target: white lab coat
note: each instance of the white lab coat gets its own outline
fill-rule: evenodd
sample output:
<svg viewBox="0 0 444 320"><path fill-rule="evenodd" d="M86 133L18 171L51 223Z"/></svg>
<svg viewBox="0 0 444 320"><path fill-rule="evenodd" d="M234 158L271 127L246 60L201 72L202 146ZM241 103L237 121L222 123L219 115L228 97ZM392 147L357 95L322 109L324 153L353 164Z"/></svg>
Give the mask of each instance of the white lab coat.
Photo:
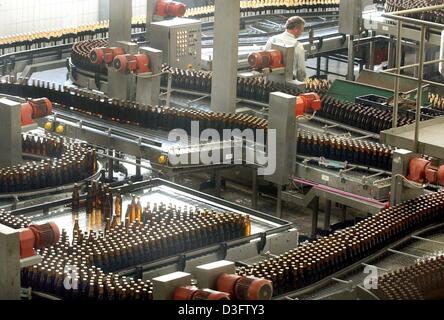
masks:
<svg viewBox="0 0 444 320"><path fill-rule="evenodd" d="M303 46L293 35L286 31L284 33L276 35L272 37L268 40L266 45L265 50L270 50L273 44L277 44L289 46L295 46L295 54L293 76L299 81L304 82L307 74L306 69L305 54L305 50Z"/></svg>

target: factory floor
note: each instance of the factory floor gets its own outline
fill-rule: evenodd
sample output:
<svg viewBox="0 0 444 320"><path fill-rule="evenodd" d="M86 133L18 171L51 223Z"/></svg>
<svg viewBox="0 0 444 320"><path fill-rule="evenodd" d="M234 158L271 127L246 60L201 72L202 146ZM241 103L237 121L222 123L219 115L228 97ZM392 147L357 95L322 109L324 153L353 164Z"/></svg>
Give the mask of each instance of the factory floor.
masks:
<svg viewBox="0 0 444 320"><path fill-rule="evenodd" d="M281 218L294 224L302 236L310 237L312 226L312 210L309 208L304 208L283 202L282 214ZM222 190L220 195L222 199L235 203L239 205L251 208L252 204L251 188L249 188L227 181L225 186ZM189 176L182 176L176 179L176 183L193 189L198 190L202 183L209 181L211 175L203 174ZM257 210L270 215L274 215L276 210L276 200L271 197L260 195L258 198L258 206ZM331 224L332 225L342 222L342 208L338 208L332 203ZM324 203L321 200L320 207L320 211L318 219L318 228L323 230L325 216L323 212ZM347 220L352 220L357 217L366 217L361 214L349 209L347 211ZM214 196L214 190L201 190L203 192Z"/></svg>
<svg viewBox="0 0 444 320"><path fill-rule="evenodd" d="M295 224L301 235L306 236L310 236L312 228L312 210L308 208L303 208L283 203L282 214L283 219ZM226 188L221 191L221 197L226 200L247 207L251 207L251 188L240 186L227 181ZM58 69L34 73L32 79L55 82L59 84L71 85L71 83L67 78L67 71L65 67ZM203 175L183 176L179 178L174 182L199 191L200 184L210 179L209 175L201 174ZM258 196L258 206L257 210L274 216L276 209L276 200L270 197ZM347 65L338 61L331 60L329 64L329 70L338 74L346 74L347 70ZM331 226L342 221L342 210L333 204L331 216ZM317 59L307 59L307 76L311 76L315 75L315 70L310 69L316 67ZM320 212L318 220L318 228L322 229L324 225L323 203L321 200L320 207ZM352 220L359 215L355 212L348 210L347 219ZM206 107L206 101L201 101L198 103L192 103L193 107ZM318 131L320 129L310 124L307 128ZM321 67L325 70L325 59L321 59ZM190 97L182 99L183 104L186 105ZM328 79L333 80L338 76L330 75ZM213 194L213 190L205 190L208 194ZM359 67L355 67L356 75L359 71ZM181 101L179 96L175 100ZM305 128L305 124L301 126Z"/></svg>

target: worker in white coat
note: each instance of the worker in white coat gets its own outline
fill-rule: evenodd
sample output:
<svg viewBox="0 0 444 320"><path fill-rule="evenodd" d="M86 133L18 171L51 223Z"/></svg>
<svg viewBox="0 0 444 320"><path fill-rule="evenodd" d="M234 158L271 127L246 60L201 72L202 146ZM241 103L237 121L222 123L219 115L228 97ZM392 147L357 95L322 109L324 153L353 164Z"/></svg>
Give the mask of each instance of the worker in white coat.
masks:
<svg viewBox="0 0 444 320"><path fill-rule="evenodd" d="M303 32L305 27L305 20L299 16L295 16L288 19L286 23L286 31L280 34L274 36L269 39L266 45L265 50L269 50L272 48L272 44L276 44L290 46L295 46L295 51L294 68L293 75L294 79L300 82L305 82L307 73L306 72L305 50L302 44L297 40Z"/></svg>

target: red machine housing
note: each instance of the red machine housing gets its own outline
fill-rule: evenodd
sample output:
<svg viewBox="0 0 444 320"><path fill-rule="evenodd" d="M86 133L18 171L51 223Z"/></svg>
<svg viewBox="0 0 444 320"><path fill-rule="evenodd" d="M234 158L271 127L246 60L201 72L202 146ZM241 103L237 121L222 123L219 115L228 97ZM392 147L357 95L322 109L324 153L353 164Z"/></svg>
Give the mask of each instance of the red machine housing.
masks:
<svg viewBox="0 0 444 320"><path fill-rule="evenodd" d="M441 186L444 186L444 165L442 165L438 168L437 173L437 184Z"/></svg>
<svg viewBox="0 0 444 320"><path fill-rule="evenodd" d="M22 126L29 125L33 123L33 119L41 118L52 114L52 104L50 100L46 98L42 98L38 99L33 99L26 102L21 105L21 122Z"/></svg>
<svg viewBox="0 0 444 320"><path fill-rule="evenodd" d="M283 57L281 51L277 50L268 50L266 51L257 52L251 53L248 57L248 62L251 68L259 70L266 68L270 68L272 69L276 68L283 67Z"/></svg>
<svg viewBox="0 0 444 320"><path fill-rule="evenodd" d="M185 4L178 2L174 1L158 0L157 3L156 15L162 17L183 17L185 13L187 8Z"/></svg>
<svg viewBox="0 0 444 320"><path fill-rule="evenodd" d="M50 222L45 224L39 225L32 225L27 228L20 231L20 254L21 258L25 258L30 257L35 255L34 249L38 249L54 245L59 241L60 237L60 232L58 226L54 222Z"/></svg>
<svg viewBox="0 0 444 320"><path fill-rule="evenodd" d="M419 183L423 183L427 182L433 184L444 186L444 164L439 167L433 166L431 162L428 160L420 158L415 158L410 161L409 166L409 174L407 177L408 180L413 181Z"/></svg>
<svg viewBox="0 0 444 320"><path fill-rule="evenodd" d="M178 287L175 291L174 296L174 300L230 300L229 296L227 293L215 291L210 289L206 289L202 290L194 286L184 286Z"/></svg>
<svg viewBox="0 0 444 320"><path fill-rule="evenodd" d="M232 274L223 274L218 277L217 282L217 290L219 291L228 293L232 299L239 300L270 300L273 295L273 286L271 281L265 279L261 279L252 277L245 277Z"/></svg>
<svg viewBox="0 0 444 320"><path fill-rule="evenodd" d="M430 164L426 166L425 171L425 180L433 184L438 184L438 168Z"/></svg>
<svg viewBox="0 0 444 320"><path fill-rule="evenodd" d="M410 161L409 166L409 174L407 178L408 179L415 182L420 183L424 183L426 180L426 168L431 165L430 161L420 158L415 158Z"/></svg>
<svg viewBox="0 0 444 320"><path fill-rule="evenodd" d="M138 74L143 73L150 72L149 64L150 62L148 55L144 54L136 54L134 55L128 54L124 55L115 56L114 60L113 65L115 69L123 73L134 73Z"/></svg>
<svg viewBox="0 0 444 320"><path fill-rule="evenodd" d="M116 56L125 54L125 52L122 48L116 47L99 47L101 48L96 48L91 51L89 57L92 63L101 65L100 64L104 63L108 65L112 64L113 61Z"/></svg>
<svg viewBox="0 0 444 320"><path fill-rule="evenodd" d="M305 93L298 96L297 95L296 108L296 117L300 117L307 113L310 110L317 111L321 109L322 104L321 99L319 95L315 93Z"/></svg>

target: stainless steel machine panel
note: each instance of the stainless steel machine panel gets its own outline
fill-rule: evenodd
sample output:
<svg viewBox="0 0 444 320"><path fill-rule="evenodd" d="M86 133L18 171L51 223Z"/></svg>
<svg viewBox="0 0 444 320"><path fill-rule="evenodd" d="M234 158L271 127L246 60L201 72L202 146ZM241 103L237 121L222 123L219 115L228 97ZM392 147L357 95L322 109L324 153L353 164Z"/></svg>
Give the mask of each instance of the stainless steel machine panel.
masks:
<svg viewBox="0 0 444 320"><path fill-rule="evenodd" d="M339 32L349 35L359 35L362 30L363 23L362 20L362 13L365 7L373 3L373 0L340 0L339 23Z"/></svg>
<svg viewBox="0 0 444 320"><path fill-rule="evenodd" d="M150 37L151 47L158 49L163 51L163 62L168 64L173 67L187 69L190 65L195 69L200 69L201 61L201 34L202 26L200 21L191 19L179 18L175 18L175 19L152 23L151 28Z"/></svg>
<svg viewBox="0 0 444 320"><path fill-rule="evenodd" d="M265 176L265 180L280 185L286 185L294 171L296 152L296 143L293 141L296 134L296 118L295 113L296 101L296 97L279 92L270 93L270 101L269 124L268 130L269 138L271 130L275 130L276 134L276 169L274 175ZM270 156L270 150L268 150L269 154Z"/></svg>

